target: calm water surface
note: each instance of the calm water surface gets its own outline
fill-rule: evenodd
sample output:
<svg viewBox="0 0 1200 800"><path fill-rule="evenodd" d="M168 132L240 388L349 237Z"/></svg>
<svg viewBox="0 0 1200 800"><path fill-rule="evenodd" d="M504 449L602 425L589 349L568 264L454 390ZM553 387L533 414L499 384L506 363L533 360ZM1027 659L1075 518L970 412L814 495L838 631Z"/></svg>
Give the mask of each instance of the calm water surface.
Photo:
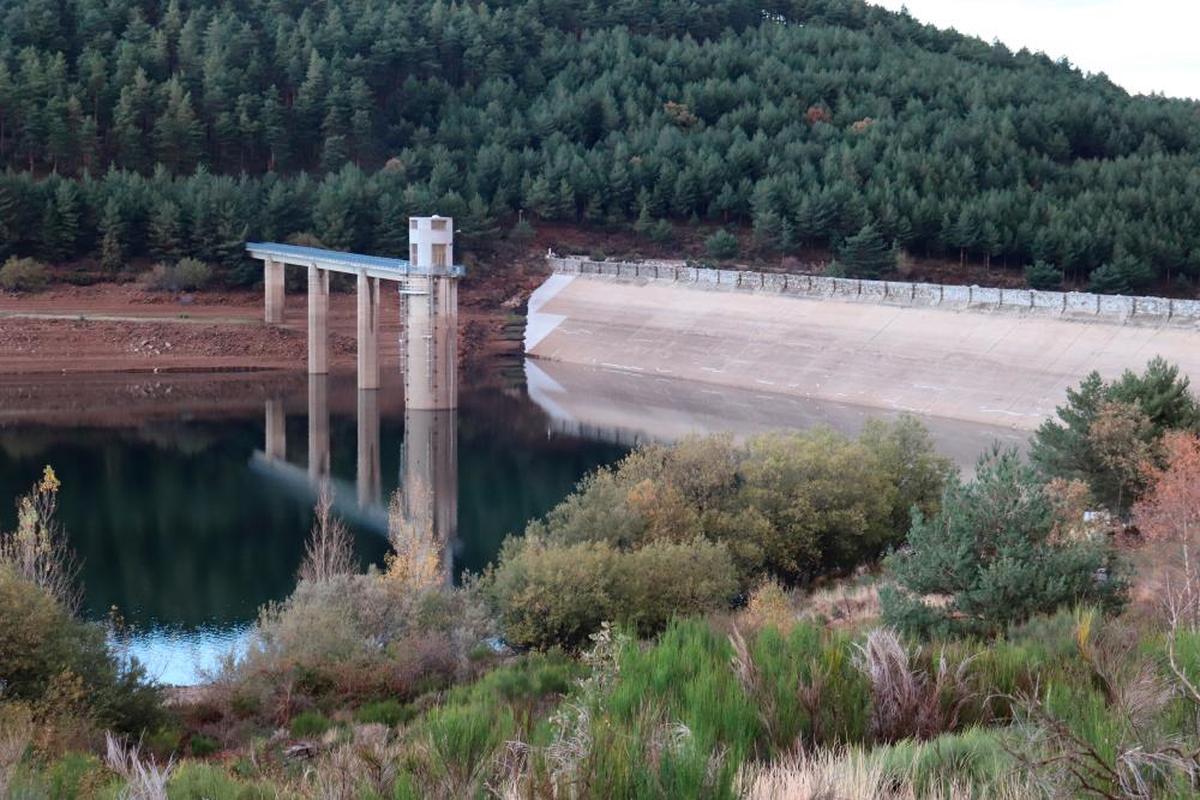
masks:
<svg viewBox="0 0 1200 800"><path fill-rule="evenodd" d="M9 421L0 428L0 527L7 531L15 523L15 508L8 500L26 491L49 463L61 478L60 516L82 565L85 614L103 620L114 607L133 629L132 649L156 677L170 683L188 683L237 642L261 605L290 594L311 522L315 494L309 478L309 399L303 391L279 399L285 410L285 458L265 456L266 404L248 404L247 413L216 419L196 419L186 404L139 424L72 425ZM405 479L422 478L438 511L438 524L449 541L452 574L481 569L496 555L503 537L556 504L584 474L623 455L625 446L553 431L545 415L519 386L464 389L458 413L406 420L400 397L377 392L376 460L360 483L358 403L328 404L328 464L338 513L351 525L361 562L381 564L386 550L386 502ZM328 395L355 399L353 376L329 379ZM406 443L406 422L422 441Z"/></svg>
<svg viewBox="0 0 1200 800"><path fill-rule="evenodd" d="M397 489L405 513L427 513L448 547L447 580L490 563L504 538L559 502L584 474L619 458L638 442L722 430L746 435L774 428L830 426L853 436L868 418L887 412L542 362L528 362L507 377L466 383L457 412L405 412L399 387L360 394L351 376L316 379L290 375L281 386L256 377L232 381L134 376L60 381L54 386L0 384L0 530L13 527L16 510L8 500L26 491L49 463L61 477L60 516L82 565L86 615L103 620L114 607L132 628L132 650L161 681L180 684L194 682L237 644L263 604L290 594L312 520L316 484L329 481L338 513L351 527L361 563L382 563L386 550L387 502ZM928 419L937 447L967 469L993 440L1020 445L1026 434L1005 429Z"/></svg>

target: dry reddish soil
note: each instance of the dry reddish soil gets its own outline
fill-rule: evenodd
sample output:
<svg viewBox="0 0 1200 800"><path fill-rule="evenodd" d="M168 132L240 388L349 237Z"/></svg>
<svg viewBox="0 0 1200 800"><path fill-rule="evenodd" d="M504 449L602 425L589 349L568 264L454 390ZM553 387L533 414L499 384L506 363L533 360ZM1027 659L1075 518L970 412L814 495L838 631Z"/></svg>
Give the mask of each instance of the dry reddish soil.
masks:
<svg viewBox="0 0 1200 800"><path fill-rule="evenodd" d="M21 295L0 293L0 375L32 375L128 372L230 372L304 369L307 351L305 295L289 295L283 325L275 326L262 322L262 291L205 292L180 294L146 291L135 284L63 285L41 293ZM466 285L460 293L460 344L466 361L516 346L504 329L539 277L519 272L504 279L482 279ZM357 302L352 292L331 294L329 321L332 370L354 369ZM398 363L401 327L398 298L386 292L380 356L383 364Z"/></svg>

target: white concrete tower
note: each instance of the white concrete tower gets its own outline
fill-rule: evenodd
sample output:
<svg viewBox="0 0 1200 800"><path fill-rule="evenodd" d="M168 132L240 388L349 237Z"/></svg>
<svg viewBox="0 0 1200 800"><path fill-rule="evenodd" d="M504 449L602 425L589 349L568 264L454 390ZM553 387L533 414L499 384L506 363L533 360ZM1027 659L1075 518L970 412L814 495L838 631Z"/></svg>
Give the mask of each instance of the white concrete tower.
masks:
<svg viewBox="0 0 1200 800"><path fill-rule="evenodd" d="M446 217L410 217L409 233L411 273L400 289L405 323L403 344L406 406L415 409L449 409L457 406L457 277L451 275L453 260L453 220Z"/></svg>

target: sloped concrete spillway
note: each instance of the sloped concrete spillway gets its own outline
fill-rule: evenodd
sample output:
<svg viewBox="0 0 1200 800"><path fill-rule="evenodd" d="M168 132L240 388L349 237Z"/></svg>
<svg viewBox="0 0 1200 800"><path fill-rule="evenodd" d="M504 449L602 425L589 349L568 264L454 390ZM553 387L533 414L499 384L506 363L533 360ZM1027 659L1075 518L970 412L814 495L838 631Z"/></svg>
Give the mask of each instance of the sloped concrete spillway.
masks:
<svg viewBox="0 0 1200 800"><path fill-rule="evenodd" d="M915 289L899 302L865 297L865 289L851 299L769 289L759 282L750 290L735 276L733 286L722 286L726 271L707 277L692 269L686 281L673 267L668 278L639 277L622 268L610 268L617 275L579 274L581 262L553 259L556 272L531 296L526 341L527 354L542 361L581 365L622 375L621 381L669 379L753 392L766 404L779 395L970 422L1015 434L1034 429L1064 401L1066 390L1095 368L1107 378L1140 367L1157 354L1177 364L1194 380L1200 379L1200 330L1192 316L1192 301L1179 301L1174 317L1166 300L1115 298L1113 307L1154 309L1162 318L1123 318L1106 312L1111 302L1090 296L1024 292L1030 313L1010 308L947 307L943 304L914 305ZM944 287L947 296L968 293L967 287ZM1061 310L1032 307L1043 301L1062 304Z"/></svg>

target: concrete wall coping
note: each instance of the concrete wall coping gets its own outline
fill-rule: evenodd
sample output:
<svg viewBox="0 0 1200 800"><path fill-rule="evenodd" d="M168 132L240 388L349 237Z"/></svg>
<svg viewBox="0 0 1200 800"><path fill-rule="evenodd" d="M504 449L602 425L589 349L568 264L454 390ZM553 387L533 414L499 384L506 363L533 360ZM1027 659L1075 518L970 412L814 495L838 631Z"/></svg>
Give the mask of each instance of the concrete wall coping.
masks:
<svg viewBox="0 0 1200 800"><path fill-rule="evenodd" d="M771 293L903 306L926 307L942 306L958 310L1016 312L1131 324L1167 324L1200 325L1200 300L1185 300L1166 298L1032 290L834 278L811 275L690 267L680 262L658 261L637 262L595 261L585 257L549 255L546 260L554 273L573 275L596 275L619 279L637 278L659 282L684 283L696 288Z"/></svg>

